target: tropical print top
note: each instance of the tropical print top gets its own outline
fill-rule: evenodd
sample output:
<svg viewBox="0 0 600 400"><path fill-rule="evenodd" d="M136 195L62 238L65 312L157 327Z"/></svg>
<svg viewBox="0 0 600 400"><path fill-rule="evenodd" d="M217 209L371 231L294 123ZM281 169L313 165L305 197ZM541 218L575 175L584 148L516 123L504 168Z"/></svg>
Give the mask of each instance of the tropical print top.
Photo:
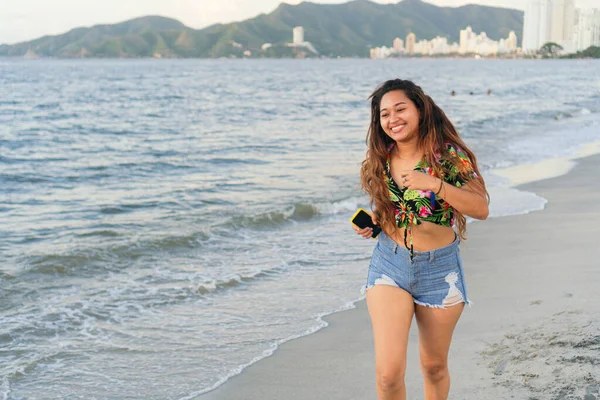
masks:
<svg viewBox="0 0 600 400"><path fill-rule="evenodd" d="M390 200L394 203L396 224L400 228L409 228L424 221L432 222L439 225L453 227L454 223L454 211L451 205L442 199L436 197L433 191L409 190L404 187L400 188L393 179L390 170L391 150L394 144L388 148L388 155L385 167L384 178L388 186ZM440 163L445 174L441 179L449 184L460 187L472 179L477 178L477 174L474 169L471 161L463 150L448 143L446 144L447 156L442 157L441 151L436 151L435 156ZM429 165L424 157L416 166L415 170L440 178ZM450 160L458 158L460 163L464 165L466 172L461 175L455 163Z"/></svg>

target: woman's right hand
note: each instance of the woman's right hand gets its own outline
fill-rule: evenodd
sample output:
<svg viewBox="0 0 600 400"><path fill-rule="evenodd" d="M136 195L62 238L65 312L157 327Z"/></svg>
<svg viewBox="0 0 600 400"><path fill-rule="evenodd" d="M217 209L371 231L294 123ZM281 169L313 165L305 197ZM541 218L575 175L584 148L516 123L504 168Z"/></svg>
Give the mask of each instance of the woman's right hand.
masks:
<svg viewBox="0 0 600 400"><path fill-rule="evenodd" d="M372 238L373 233L373 229L371 227L361 228L357 227L356 225L352 225L357 234L365 238ZM377 225L377 220L375 215L372 215L371 218L374 225Z"/></svg>

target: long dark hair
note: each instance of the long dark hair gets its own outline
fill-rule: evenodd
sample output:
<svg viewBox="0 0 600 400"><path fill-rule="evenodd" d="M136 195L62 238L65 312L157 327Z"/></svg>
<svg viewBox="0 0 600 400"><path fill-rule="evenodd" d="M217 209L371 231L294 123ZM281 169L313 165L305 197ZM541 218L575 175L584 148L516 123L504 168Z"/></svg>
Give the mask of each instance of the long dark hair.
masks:
<svg viewBox="0 0 600 400"><path fill-rule="evenodd" d="M419 113L418 147L424 150L426 160L438 177L442 177L447 173L435 154L437 150L443 159L449 161L458 167L460 175L479 187L489 201L489 196L477 165L476 157L459 135L455 127L442 110L418 85L408 80L395 79L386 81L375 90L369 97L371 101L371 120L366 139L368 148L366 156L361 168L361 181L363 189L370 197L371 204L380 225L384 227L388 226L395 221L395 215L394 206L390 199L387 185L384 179L384 168L388 152L388 146L394 142L383 130L380 123L380 106L383 96L390 91L400 90L414 103ZM450 157L444 144L450 144L463 150L470 160L478 178L473 179L468 175L472 172L456 157ZM460 212L454 210L458 233L462 239L466 239L466 219Z"/></svg>

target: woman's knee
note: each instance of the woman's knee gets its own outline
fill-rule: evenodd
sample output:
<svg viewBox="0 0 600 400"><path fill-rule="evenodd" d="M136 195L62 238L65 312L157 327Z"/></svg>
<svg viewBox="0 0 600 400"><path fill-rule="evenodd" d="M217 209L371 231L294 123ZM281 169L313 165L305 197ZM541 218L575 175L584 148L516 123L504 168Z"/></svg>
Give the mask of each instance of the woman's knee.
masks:
<svg viewBox="0 0 600 400"><path fill-rule="evenodd" d="M449 373L448 368L447 361L443 360L429 360L425 361L421 360L421 366L422 370L425 377L428 381L436 382L444 379Z"/></svg>
<svg viewBox="0 0 600 400"><path fill-rule="evenodd" d="M377 385L382 391L387 392L396 392L404 387L405 373L406 368L404 364L399 365L399 364L394 363L394 365L376 365L376 379Z"/></svg>

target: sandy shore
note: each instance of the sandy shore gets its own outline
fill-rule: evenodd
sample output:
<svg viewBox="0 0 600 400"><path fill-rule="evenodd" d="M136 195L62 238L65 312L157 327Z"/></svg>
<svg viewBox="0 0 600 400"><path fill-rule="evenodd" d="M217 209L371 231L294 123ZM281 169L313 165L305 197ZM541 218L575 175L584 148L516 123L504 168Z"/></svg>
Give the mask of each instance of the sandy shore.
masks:
<svg viewBox="0 0 600 400"><path fill-rule="evenodd" d="M520 190L532 191L548 200L545 210L525 215L500 218L469 224L469 239L461 245L469 294L474 306L466 309L456 330L450 356L452 383L449 399L575 399L594 400L600 398L600 154L577 160L577 164L567 175L519 186ZM374 384L374 357L371 326L365 305L361 300L354 309L325 317L330 326L314 334L285 343L273 355L253 365L215 390L197 398L203 400L239 400L376 399ZM413 322L410 338L406 381L409 400L422 398L422 378L419 368L416 326Z"/></svg>

